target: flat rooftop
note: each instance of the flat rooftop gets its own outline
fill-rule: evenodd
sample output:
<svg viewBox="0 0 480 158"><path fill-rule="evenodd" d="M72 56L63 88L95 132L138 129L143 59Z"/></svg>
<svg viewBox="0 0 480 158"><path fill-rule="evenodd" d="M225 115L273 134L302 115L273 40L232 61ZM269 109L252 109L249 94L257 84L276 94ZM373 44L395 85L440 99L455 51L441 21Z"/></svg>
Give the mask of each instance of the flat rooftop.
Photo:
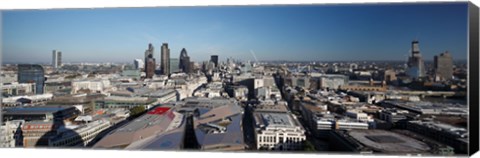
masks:
<svg viewBox="0 0 480 158"><path fill-rule="evenodd" d="M423 142L407 136L383 130L352 130L347 134L355 140L368 147L373 149L378 152L395 153L402 153L406 154L411 153L422 153L427 152L431 149L428 145Z"/></svg>

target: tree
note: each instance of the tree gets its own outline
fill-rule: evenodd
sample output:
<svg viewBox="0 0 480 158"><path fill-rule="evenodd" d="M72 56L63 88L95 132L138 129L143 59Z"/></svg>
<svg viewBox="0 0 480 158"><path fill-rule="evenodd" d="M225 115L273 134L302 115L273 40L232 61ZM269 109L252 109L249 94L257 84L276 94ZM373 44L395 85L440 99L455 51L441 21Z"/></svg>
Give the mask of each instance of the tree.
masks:
<svg viewBox="0 0 480 158"><path fill-rule="evenodd" d="M316 151L314 145L309 141L304 141L303 143L303 147L304 151L313 152L311 151Z"/></svg>
<svg viewBox="0 0 480 158"><path fill-rule="evenodd" d="M130 109L130 116L136 117L136 116L141 114L146 110L145 106L136 106Z"/></svg>

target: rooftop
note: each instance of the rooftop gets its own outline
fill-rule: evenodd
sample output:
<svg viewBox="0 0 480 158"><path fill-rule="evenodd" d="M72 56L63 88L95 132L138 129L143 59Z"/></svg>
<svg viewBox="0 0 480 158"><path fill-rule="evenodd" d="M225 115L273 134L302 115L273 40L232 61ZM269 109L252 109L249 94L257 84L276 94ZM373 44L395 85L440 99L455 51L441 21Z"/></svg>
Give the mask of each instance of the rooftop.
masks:
<svg viewBox="0 0 480 158"><path fill-rule="evenodd" d="M411 153L420 153L427 152L431 149L428 145L422 142L404 135L399 134L383 130L352 130L347 134L351 137L362 144L370 148L374 149L374 151L392 153L404 153L406 154Z"/></svg>

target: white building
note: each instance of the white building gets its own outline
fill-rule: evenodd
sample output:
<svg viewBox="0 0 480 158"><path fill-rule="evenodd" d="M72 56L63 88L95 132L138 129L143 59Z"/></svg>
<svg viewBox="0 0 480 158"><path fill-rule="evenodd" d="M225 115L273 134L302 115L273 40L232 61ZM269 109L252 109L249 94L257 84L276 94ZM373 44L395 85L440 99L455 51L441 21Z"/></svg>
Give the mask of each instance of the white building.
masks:
<svg viewBox="0 0 480 158"><path fill-rule="evenodd" d="M281 98L281 93L277 87L261 87L256 89L255 90L255 94L257 98L274 99L280 100Z"/></svg>
<svg viewBox="0 0 480 158"><path fill-rule="evenodd" d="M337 120L336 123L335 129L340 130L360 129L369 129L369 124L366 122L360 122L355 120L345 119L340 119L342 120Z"/></svg>
<svg viewBox="0 0 480 158"><path fill-rule="evenodd" d="M349 84L348 83L348 77L344 75L322 75L321 77L320 75L320 79L319 83L321 89L322 88L337 89L341 86Z"/></svg>
<svg viewBox="0 0 480 158"><path fill-rule="evenodd" d="M79 90L84 89L82 90L87 90L87 89L95 92L99 92L101 93L108 88L112 87L111 86L110 81L107 79L102 79L100 80L95 80L91 81L87 80L79 81L72 81L72 93L77 93Z"/></svg>
<svg viewBox="0 0 480 158"><path fill-rule="evenodd" d="M52 99L54 94L48 93L45 94L29 95L27 95L17 96L5 98L2 98L2 105L7 106L16 106L20 104L18 101L18 100L22 98L31 100L32 105L33 104L47 101Z"/></svg>
<svg viewBox="0 0 480 158"><path fill-rule="evenodd" d="M144 63L142 59L135 59L134 62L135 69L140 69L144 68Z"/></svg>
<svg viewBox="0 0 480 158"><path fill-rule="evenodd" d="M21 128L25 121L23 120L11 120L13 121L9 121L5 122L5 125L0 126L0 148L9 148L16 147L23 141L19 139L22 137L20 136L21 132Z"/></svg>
<svg viewBox="0 0 480 158"><path fill-rule="evenodd" d="M62 130L63 134L59 134L58 137L55 138L49 141L49 146L53 147L70 146L85 146L91 141L101 132L105 130L111 126L110 122L106 120L97 120L86 124L82 125L70 130L63 131Z"/></svg>
<svg viewBox="0 0 480 158"><path fill-rule="evenodd" d="M346 111L345 115L358 121L365 122L369 122L374 120L366 114L367 113L362 112L359 110L353 109L349 109L351 110L347 110L347 113Z"/></svg>
<svg viewBox="0 0 480 158"><path fill-rule="evenodd" d="M255 131L256 143L257 149L280 150L297 150L302 148L302 144L306 139L305 130L294 116L288 113L264 112L254 112L255 127Z"/></svg>
<svg viewBox="0 0 480 158"><path fill-rule="evenodd" d="M52 56L52 67L54 68L58 68L62 66L62 52L54 50L53 49Z"/></svg>
<svg viewBox="0 0 480 158"><path fill-rule="evenodd" d="M2 93L11 95L15 96L19 95L34 94L35 94L35 83L23 83L13 82L15 83L4 85L2 85Z"/></svg>

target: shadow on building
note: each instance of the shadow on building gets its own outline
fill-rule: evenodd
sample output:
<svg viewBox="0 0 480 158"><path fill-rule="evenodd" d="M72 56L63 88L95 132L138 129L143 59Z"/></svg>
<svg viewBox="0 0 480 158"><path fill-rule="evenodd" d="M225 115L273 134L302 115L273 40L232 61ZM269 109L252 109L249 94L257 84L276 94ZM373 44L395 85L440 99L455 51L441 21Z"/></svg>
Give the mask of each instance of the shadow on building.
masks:
<svg viewBox="0 0 480 158"><path fill-rule="evenodd" d="M74 147L81 148L86 145L84 141L82 136L77 131L73 129L75 125L70 125L73 127L68 127L64 122L69 122L73 120L73 118L66 118L60 113L55 113L52 121L48 122L41 122L31 123L27 124L27 127L24 126L24 139L27 137L35 137L36 132L39 134L44 133L35 141L31 142L24 140L24 145L27 147L31 146L35 143L34 147L45 148L43 147L54 148L69 148ZM29 132L25 132L25 128L29 130ZM47 130L41 130L45 128Z"/></svg>

